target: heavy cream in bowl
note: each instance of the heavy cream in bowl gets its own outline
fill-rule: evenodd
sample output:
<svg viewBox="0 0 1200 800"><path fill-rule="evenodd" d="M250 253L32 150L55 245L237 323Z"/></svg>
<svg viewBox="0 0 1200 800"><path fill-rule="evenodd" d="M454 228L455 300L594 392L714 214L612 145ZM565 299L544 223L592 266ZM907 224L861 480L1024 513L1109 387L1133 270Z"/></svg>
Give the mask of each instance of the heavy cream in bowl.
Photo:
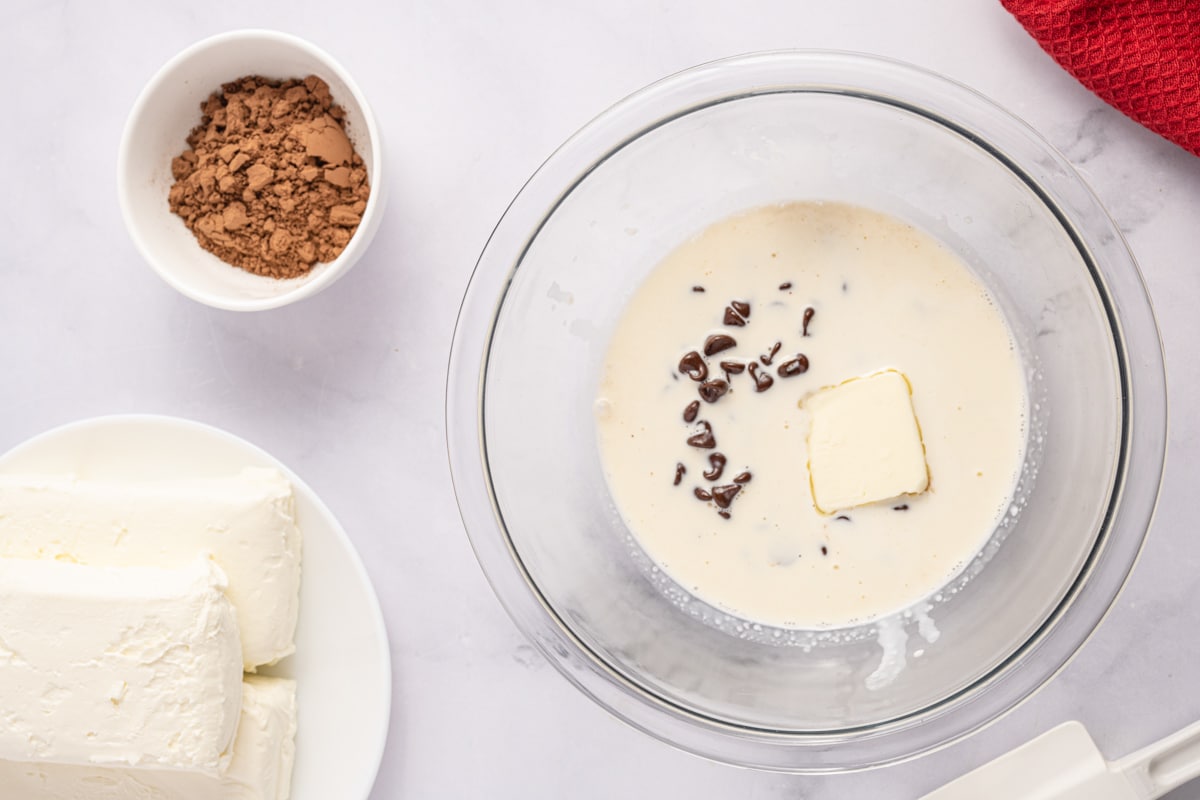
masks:
<svg viewBox="0 0 1200 800"><path fill-rule="evenodd" d="M731 615L772 627L825 629L863 624L911 606L941 588L977 554L1007 513L1025 455L1028 407L1024 373L1010 329L987 290L949 249L906 223L867 209L836 203L799 202L753 209L718 222L671 253L636 291L611 339L596 404L597 428L605 475L625 522L649 557L682 588ZM923 492L890 493L848 508L819 509L810 486L824 465L809 459L810 412L804 400L823 389L888 370L906 376L929 477ZM869 426L882 410L868 406L851 410L851 426ZM882 463L868 458L847 468L868 474Z"/></svg>

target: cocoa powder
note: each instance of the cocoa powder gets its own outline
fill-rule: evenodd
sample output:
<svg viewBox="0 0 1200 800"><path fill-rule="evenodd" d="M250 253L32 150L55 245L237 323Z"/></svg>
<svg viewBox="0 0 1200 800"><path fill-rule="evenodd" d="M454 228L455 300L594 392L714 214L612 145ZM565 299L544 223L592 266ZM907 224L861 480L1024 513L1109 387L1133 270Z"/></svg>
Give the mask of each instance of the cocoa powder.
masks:
<svg viewBox="0 0 1200 800"><path fill-rule="evenodd" d="M333 261L348 244L360 221L370 192L365 166L345 133L344 109L334 104L327 83L315 76L284 81L248 76L226 84L201 104L202 120L187 138L188 149L172 161L174 183L169 192L170 209L181 217L200 245L231 265L272 278L295 278L308 272L315 263Z"/></svg>

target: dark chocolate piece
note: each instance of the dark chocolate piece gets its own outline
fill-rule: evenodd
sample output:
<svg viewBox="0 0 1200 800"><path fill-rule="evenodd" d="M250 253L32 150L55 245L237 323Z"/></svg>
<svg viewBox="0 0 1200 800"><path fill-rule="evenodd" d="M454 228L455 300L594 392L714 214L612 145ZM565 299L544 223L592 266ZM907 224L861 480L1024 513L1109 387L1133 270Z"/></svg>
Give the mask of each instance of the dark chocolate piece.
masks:
<svg viewBox="0 0 1200 800"><path fill-rule="evenodd" d="M802 336L806 337L809 336L808 330L810 322L811 322L815 314L815 309L811 307L807 307L803 315L802 332Z"/></svg>
<svg viewBox="0 0 1200 800"><path fill-rule="evenodd" d="M686 440L688 445L703 449L713 449L716 445L716 441L712 431L712 426L706 421L702 420L698 423L703 426L704 430L691 436Z"/></svg>
<svg viewBox="0 0 1200 800"><path fill-rule="evenodd" d="M732 484L717 486L712 489L712 498L720 509L724 509L728 508L736 496L742 489L742 485Z"/></svg>
<svg viewBox="0 0 1200 800"><path fill-rule="evenodd" d="M707 337L705 341L703 350L706 356L712 356L718 353L736 346L736 340L725 334L716 334Z"/></svg>
<svg viewBox="0 0 1200 800"><path fill-rule="evenodd" d="M706 291L704 287L699 285L692 286L692 292L702 293Z"/></svg>
<svg viewBox="0 0 1200 800"><path fill-rule="evenodd" d="M771 348L768 354L760 356L760 360L764 366L769 366L774 358L778 353L781 348L781 342L776 342Z"/></svg>
<svg viewBox="0 0 1200 800"><path fill-rule="evenodd" d="M783 363L778 367L777 374L782 378L786 378L801 374L807 371L809 367L809 362L807 358L804 354L798 354L797 356Z"/></svg>
<svg viewBox="0 0 1200 800"><path fill-rule="evenodd" d="M758 363L752 362L747 367L750 376L754 379L756 392L763 392L770 388L774 383L774 379L764 371L760 371Z"/></svg>
<svg viewBox="0 0 1200 800"><path fill-rule="evenodd" d="M708 372L706 364L698 352L694 351L690 351L681 358L678 365L678 370L694 381L701 382L707 378Z"/></svg>
<svg viewBox="0 0 1200 800"><path fill-rule="evenodd" d="M714 403L729 390L729 385L726 381L719 379L714 379L701 384L698 388L700 396L705 402Z"/></svg>
<svg viewBox="0 0 1200 800"><path fill-rule="evenodd" d="M724 311L723 324L730 326L741 327L746 326L746 320L741 316L732 308L727 306Z"/></svg>
<svg viewBox="0 0 1200 800"><path fill-rule="evenodd" d="M792 282L786 282L779 285L779 290L784 291L792 288Z"/></svg>
<svg viewBox="0 0 1200 800"><path fill-rule="evenodd" d="M695 497L700 500L705 501L713 499L713 496L706 490L700 487L695 487L693 492Z"/></svg>
<svg viewBox="0 0 1200 800"><path fill-rule="evenodd" d="M740 484L744 484L750 482L752 478L750 471L746 471L741 473L733 478L734 483Z"/></svg>
<svg viewBox="0 0 1200 800"><path fill-rule="evenodd" d="M744 363L729 360L720 362L720 368L728 374L740 374L745 370L746 366Z"/></svg>
<svg viewBox="0 0 1200 800"><path fill-rule="evenodd" d="M678 486L681 482L683 476L686 472L686 467L681 463L677 463L673 485Z"/></svg>
<svg viewBox="0 0 1200 800"><path fill-rule="evenodd" d="M708 458L711 468L703 473L704 478L709 481L715 481L720 478L728 459L722 454L717 452L711 454Z"/></svg>
<svg viewBox="0 0 1200 800"><path fill-rule="evenodd" d="M700 406L700 402L695 400L687 405L683 413L683 420L689 424L694 422L697 418Z"/></svg>

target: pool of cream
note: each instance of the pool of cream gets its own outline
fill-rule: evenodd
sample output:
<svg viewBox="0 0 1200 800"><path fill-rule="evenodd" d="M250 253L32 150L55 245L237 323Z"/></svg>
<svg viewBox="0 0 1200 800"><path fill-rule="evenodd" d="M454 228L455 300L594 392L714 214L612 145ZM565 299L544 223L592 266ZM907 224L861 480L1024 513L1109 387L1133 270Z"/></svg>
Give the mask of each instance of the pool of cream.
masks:
<svg viewBox="0 0 1200 800"><path fill-rule="evenodd" d="M735 630L769 630L771 639L820 642L809 636L909 615L979 561L994 533L1009 517L1029 438L1029 404L1025 372L1004 316L969 268L937 241L897 219L849 205L805 202L755 209L717 223L671 253L635 292L609 344L596 404L596 427L605 474L615 505L655 574L729 621ZM806 450L808 422L802 399L819 389L884 369L898 369L909 378L931 478L929 490L917 496L826 514L816 510L809 491ZM695 364L683 358L694 351L701 357L706 382L724 381L728 387L716 398L701 396ZM728 336L720 351L706 357L704 344ZM894 623L878 639L896 638ZM798 373L793 365L802 354L806 368ZM715 465L716 452L725 459L719 476ZM697 446L711 430L712 447ZM936 639L932 621L920 630Z"/></svg>

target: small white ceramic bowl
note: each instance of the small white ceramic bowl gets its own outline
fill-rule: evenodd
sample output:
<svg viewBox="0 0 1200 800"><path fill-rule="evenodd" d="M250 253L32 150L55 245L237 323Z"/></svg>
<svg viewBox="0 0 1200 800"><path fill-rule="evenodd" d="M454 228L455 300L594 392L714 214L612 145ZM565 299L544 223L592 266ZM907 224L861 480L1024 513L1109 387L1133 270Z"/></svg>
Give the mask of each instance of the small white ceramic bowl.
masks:
<svg viewBox="0 0 1200 800"><path fill-rule="evenodd" d="M136 101L125 126L118 156L118 190L122 213L134 243L151 266L168 284L192 299L217 308L246 311L276 308L314 295L344 275L365 252L382 217L385 200L380 136L369 104L348 73L323 50L297 37L271 30L240 30L217 35L192 45L165 64L149 82ZM277 79L302 78L312 73L328 83L335 102L345 110L347 133L365 165L372 192L356 232L338 259L317 265L303 277L283 280L256 275L230 265L201 248L182 220L168 207L172 159L184 151L188 134L201 120L200 104L223 84L251 74Z"/></svg>

